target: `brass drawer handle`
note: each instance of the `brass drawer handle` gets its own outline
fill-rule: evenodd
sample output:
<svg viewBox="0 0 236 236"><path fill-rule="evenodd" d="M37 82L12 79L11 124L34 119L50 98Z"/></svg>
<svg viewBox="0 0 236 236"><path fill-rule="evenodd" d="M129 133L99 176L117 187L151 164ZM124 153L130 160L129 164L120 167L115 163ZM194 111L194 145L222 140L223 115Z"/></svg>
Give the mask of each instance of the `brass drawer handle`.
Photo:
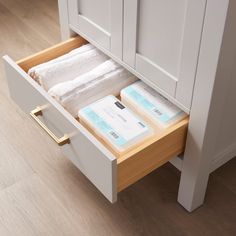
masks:
<svg viewBox="0 0 236 236"><path fill-rule="evenodd" d="M53 140L60 146L67 144L71 143L70 142L70 140L67 134L66 134L62 137L58 138L42 121L38 118L38 116L42 116L43 115L42 110L42 108L40 107L36 107L35 109L30 112L31 117L40 125Z"/></svg>

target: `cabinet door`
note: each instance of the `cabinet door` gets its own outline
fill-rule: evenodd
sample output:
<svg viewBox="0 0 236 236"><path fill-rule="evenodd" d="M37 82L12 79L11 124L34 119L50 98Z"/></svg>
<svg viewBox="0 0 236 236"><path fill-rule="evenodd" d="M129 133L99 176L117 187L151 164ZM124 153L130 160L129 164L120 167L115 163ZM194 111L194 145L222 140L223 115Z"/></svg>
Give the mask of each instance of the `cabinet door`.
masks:
<svg viewBox="0 0 236 236"><path fill-rule="evenodd" d="M87 38L92 40L97 43L104 48L110 51L115 55L120 58L122 58L122 35L123 13L123 0L98 0L100 1L92 0L68 0L69 22L73 29L77 30Z"/></svg>
<svg viewBox="0 0 236 236"><path fill-rule="evenodd" d="M195 75L196 71L201 35L203 24L206 0L124 0L124 30L123 53L123 60L146 78L156 86L178 100L183 105L187 108L190 108Z"/></svg>

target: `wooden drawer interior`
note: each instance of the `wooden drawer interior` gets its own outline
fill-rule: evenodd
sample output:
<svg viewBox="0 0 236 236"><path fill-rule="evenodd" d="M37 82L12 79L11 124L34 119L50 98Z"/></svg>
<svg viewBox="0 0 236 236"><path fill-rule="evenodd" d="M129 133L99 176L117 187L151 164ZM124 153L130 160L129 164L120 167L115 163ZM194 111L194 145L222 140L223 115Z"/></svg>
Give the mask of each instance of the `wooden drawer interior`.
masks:
<svg viewBox="0 0 236 236"><path fill-rule="evenodd" d="M131 150L120 156L117 155L113 152L117 159L117 191L119 192L151 172L155 169L167 162L174 157L180 154L184 151L187 131L188 121L187 117L176 124L166 129L162 130L157 130L154 136L153 136L141 144L137 146ZM79 47L88 42L81 37L76 37L45 50L33 55L18 61L17 63L26 73L32 67L50 60L62 55L70 51L75 48ZM106 143L99 139L99 140L108 150L113 151ZM90 130L91 134L94 132Z"/></svg>

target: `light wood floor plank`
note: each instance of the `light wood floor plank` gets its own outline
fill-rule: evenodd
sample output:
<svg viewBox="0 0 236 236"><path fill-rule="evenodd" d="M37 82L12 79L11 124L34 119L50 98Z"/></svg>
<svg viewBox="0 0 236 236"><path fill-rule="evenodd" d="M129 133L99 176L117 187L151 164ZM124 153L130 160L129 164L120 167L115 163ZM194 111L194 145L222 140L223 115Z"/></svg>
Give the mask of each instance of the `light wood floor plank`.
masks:
<svg viewBox="0 0 236 236"><path fill-rule="evenodd" d="M0 52L0 56L7 54L11 55L16 60L31 54L36 51L39 51L50 46L49 40L45 40L41 35L40 31L35 28L30 27L23 22L20 18L10 12L10 10L0 3L0 35L1 33L0 42L1 48ZM41 14L42 18L43 16L42 12Z"/></svg>
<svg viewBox="0 0 236 236"><path fill-rule="evenodd" d="M0 235L28 236L45 235L55 235L59 236L70 235L85 235L85 233L70 216L63 206L59 203L55 197L39 178L34 175L26 181L22 181L6 189L0 193L0 210L1 214L0 221Z"/></svg>
<svg viewBox="0 0 236 236"><path fill-rule="evenodd" d="M33 171L31 168L21 155L17 152L17 150L13 148L11 144L5 139L3 139L0 135L0 148L1 152L0 163L0 191L5 188L12 185L17 182L23 179L25 179L33 173Z"/></svg>
<svg viewBox="0 0 236 236"><path fill-rule="evenodd" d="M60 41L59 32L58 8L57 4L55 0L43 0L39 1L25 0L1 0L1 4L5 6L13 15L17 17L26 25L38 34L40 34L40 37L47 41L51 44L54 44Z"/></svg>

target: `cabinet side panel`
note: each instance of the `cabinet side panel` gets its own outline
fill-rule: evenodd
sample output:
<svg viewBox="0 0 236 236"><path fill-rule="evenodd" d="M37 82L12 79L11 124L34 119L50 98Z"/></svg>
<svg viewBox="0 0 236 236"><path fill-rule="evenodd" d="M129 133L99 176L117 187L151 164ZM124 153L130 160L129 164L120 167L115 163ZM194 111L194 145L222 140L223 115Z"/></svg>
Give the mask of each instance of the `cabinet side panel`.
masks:
<svg viewBox="0 0 236 236"><path fill-rule="evenodd" d="M227 80L223 82L216 76L224 33L229 1L227 0L207 0L206 14L204 22L203 33L196 78L193 97L193 101L190 116L190 120L182 171L179 190L178 201L190 212L198 207L203 203L207 186L210 169L215 150L215 146L218 128L220 123L219 110L222 104L221 95L225 95L227 92L226 86L228 82Z"/></svg>
<svg viewBox="0 0 236 236"><path fill-rule="evenodd" d="M216 80L219 81L219 86L218 86L216 102L219 106L217 116L219 116L220 121L219 125L217 138L215 148L215 156L213 162L213 169L214 169L225 163L229 159L233 158L236 152L236 25L235 27L236 19L236 3L234 0L230 0L229 9L228 14L221 52L218 68L216 76ZM215 163L218 162L218 165Z"/></svg>

